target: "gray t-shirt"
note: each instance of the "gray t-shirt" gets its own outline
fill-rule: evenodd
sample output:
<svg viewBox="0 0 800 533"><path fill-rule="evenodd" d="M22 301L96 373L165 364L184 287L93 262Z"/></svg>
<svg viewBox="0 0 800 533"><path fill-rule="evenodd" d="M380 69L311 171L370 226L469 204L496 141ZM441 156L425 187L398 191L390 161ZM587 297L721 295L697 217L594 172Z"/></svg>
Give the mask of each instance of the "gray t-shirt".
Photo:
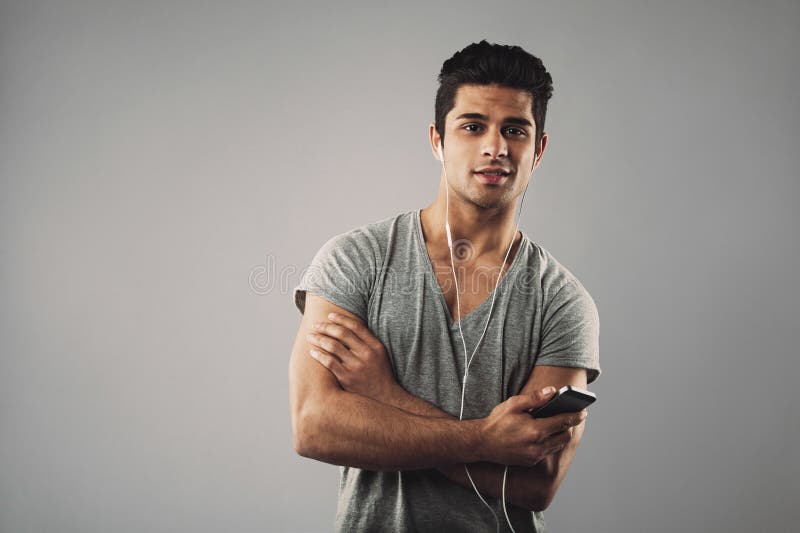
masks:
<svg viewBox="0 0 800 533"><path fill-rule="evenodd" d="M425 246L418 209L368 224L331 238L319 249L294 291L294 302L302 314L307 290L361 317L387 349L396 381L406 390L458 418L461 405L461 384L465 371L465 355L457 321L451 316ZM498 287L489 325L469 368L464 403L464 419L486 418L495 406L521 391L535 364L587 368L589 384L599 377L599 315L592 297L574 275L522 232L522 241L512 263L506 269ZM496 531L495 519L471 487L462 487L434 469L378 472L342 466L335 526L337 532L367 531L448 532ZM491 295L476 308L462 317L462 329L470 357L486 325L492 300ZM505 502L516 532L544 532L545 525L542 515ZM501 531L509 531L500 499L483 494L499 518Z"/></svg>

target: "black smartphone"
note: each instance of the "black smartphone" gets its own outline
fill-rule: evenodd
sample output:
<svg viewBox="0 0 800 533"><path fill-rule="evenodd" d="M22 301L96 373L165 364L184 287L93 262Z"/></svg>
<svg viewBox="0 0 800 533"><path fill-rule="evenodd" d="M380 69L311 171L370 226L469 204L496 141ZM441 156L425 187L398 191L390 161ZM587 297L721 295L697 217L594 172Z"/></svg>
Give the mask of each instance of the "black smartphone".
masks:
<svg viewBox="0 0 800 533"><path fill-rule="evenodd" d="M568 385L560 388L552 398L547 403L529 413L535 418L544 418L563 413L580 411L596 401L596 395L589 391L581 388Z"/></svg>

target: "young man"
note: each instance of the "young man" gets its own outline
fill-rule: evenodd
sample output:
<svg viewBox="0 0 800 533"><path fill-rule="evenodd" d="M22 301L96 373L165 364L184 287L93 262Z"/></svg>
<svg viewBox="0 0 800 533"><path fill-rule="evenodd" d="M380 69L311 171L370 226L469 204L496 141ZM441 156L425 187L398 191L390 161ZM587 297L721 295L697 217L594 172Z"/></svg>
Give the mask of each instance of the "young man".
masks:
<svg viewBox="0 0 800 533"><path fill-rule="evenodd" d="M549 505L566 473L585 428L585 411L535 420L528 412L551 398L546 387L585 386L599 377L599 319L595 303L580 281L548 252L515 228L515 212L548 143L543 124L553 82L539 59L519 48L479 42L465 48L443 63L435 107L435 122L429 126L430 147L443 166L437 198L424 209L407 212L334 236L319 250L294 293L295 304L304 315L293 347L289 369L291 414L295 449L299 455L342 466L336 531L495 531L498 523L506 531L544 531L543 510ZM446 221L451 229L449 248Z"/></svg>

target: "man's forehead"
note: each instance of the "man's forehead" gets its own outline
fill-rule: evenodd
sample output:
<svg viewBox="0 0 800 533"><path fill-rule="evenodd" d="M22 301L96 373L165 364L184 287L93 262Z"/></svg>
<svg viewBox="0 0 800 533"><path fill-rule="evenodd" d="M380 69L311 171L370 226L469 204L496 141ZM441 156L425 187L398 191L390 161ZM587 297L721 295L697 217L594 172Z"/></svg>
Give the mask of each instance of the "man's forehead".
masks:
<svg viewBox="0 0 800 533"><path fill-rule="evenodd" d="M494 85L478 85L466 84L459 87L455 96L454 106L450 113L456 116L466 113L479 113L487 115L493 114L523 116L532 119L532 96L528 91Z"/></svg>

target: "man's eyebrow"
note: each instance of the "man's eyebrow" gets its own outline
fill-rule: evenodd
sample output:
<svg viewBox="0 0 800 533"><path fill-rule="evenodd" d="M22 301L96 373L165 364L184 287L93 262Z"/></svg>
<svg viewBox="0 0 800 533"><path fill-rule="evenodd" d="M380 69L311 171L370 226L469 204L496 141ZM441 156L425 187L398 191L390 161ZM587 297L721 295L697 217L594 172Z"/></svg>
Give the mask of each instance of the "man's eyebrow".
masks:
<svg viewBox="0 0 800 533"><path fill-rule="evenodd" d="M506 123L524 126L532 127L532 124L526 119L522 117L508 117L503 121ZM489 117L480 113L464 113L455 118L456 120L463 119L477 119L479 120L488 121Z"/></svg>

